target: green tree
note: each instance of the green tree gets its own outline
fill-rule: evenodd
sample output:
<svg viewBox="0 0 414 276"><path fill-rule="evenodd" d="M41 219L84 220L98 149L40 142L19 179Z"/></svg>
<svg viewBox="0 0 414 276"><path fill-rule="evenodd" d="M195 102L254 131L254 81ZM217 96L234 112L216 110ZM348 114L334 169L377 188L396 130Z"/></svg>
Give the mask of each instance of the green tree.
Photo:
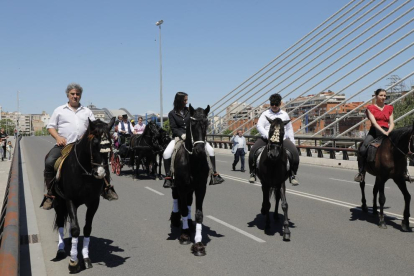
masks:
<svg viewBox="0 0 414 276"><path fill-rule="evenodd" d="M166 132L167 131L168 134L171 135L171 130L169 122L169 120L167 120L163 122L163 128Z"/></svg>
<svg viewBox="0 0 414 276"><path fill-rule="evenodd" d="M250 130L250 135L253 136L257 135L259 132L255 126L254 128Z"/></svg>
<svg viewBox="0 0 414 276"><path fill-rule="evenodd" d="M396 119L405 114L413 110L414 108L414 96L410 95L406 97L406 98L399 102L394 104L394 119ZM407 126L411 126L413 123L414 118L414 114L410 114L397 122L395 127L397 128Z"/></svg>
<svg viewBox="0 0 414 276"><path fill-rule="evenodd" d="M4 128L5 132L10 136L14 135L15 124L16 123L9 119L2 119L0 122L0 128Z"/></svg>
<svg viewBox="0 0 414 276"><path fill-rule="evenodd" d="M223 131L223 135L230 135L234 132L233 131L229 129L225 129L227 130Z"/></svg>

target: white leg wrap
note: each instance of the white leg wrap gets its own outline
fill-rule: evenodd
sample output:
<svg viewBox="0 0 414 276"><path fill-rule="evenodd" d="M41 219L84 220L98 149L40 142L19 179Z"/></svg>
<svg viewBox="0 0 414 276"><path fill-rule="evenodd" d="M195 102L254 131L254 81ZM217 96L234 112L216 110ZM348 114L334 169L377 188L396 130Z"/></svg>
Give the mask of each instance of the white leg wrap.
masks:
<svg viewBox="0 0 414 276"><path fill-rule="evenodd" d="M84 237L83 242L82 254L84 259L87 258L89 258L89 247L90 237Z"/></svg>
<svg viewBox="0 0 414 276"><path fill-rule="evenodd" d="M188 217L182 217L183 230L184 229L188 229L189 228L188 225Z"/></svg>
<svg viewBox="0 0 414 276"><path fill-rule="evenodd" d="M173 210L171 210L175 213L177 213L179 210L178 203L178 199L173 199Z"/></svg>
<svg viewBox="0 0 414 276"><path fill-rule="evenodd" d="M191 219L191 206L188 206L188 214L187 218L190 219Z"/></svg>
<svg viewBox="0 0 414 276"><path fill-rule="evenodd" d="M78 238L72 238L72 244L70 253L71 257L71 260L75 262L78 260L77 255L78 253L77 248L78 242Z"/></svg>
<svg viewBox="0 0 414 276"><path fill-rule="evenodd" d="M58 249L60 250L64 249L65 245L64 244L64 229L63 227L59 227L58 231L59 233Z"/></svg>
<svg viewBox="0 0 414 276"><path fill-rule="evenodd" d="M196 225L195 243L201 242L202 240L202 224L198 223Z"/></svg>

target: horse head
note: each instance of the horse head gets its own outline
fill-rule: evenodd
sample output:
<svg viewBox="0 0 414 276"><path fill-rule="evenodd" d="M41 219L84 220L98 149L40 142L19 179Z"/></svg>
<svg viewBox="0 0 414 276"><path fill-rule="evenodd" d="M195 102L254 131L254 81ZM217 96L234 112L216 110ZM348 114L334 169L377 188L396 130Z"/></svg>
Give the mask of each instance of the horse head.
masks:
<svg viewBox="0 0 414 276"><path fill-rule="evenodd" d="M283 140L285 132L284 127L286 124L290 122L290 120L284 121L283 120L279 118L271 119L266 116L266 119L269 121L270 125L268 136L267 153L268 157L272 160L276 160L281 155L283 148Z"/></svg>
<svg viewBox="0 0 414 276"><path fill-rule="evenodd" d="M110 130L115 122L115 118L114 116L108 124L107 124L99 119L95 121L89 120L88 137L87 135L89 147L90 161L92 168L90 174L94 176L97 179L103 179L106 175L104 166L108 166L108 154L111 150Z"/></svg>
<svg viewBox="0 0 414 276"><path fill-rule="evenodd" d="M209 104L206 109L200 108L194 109L190 103L189 107L190 113L190 121L189 132L187 129L186 140L186 144L191 142L191 147L196 154L205 151L205 146L207 129L208 125L208 114L210 110ZM187 149L189 148L186 145Z"/></svg>

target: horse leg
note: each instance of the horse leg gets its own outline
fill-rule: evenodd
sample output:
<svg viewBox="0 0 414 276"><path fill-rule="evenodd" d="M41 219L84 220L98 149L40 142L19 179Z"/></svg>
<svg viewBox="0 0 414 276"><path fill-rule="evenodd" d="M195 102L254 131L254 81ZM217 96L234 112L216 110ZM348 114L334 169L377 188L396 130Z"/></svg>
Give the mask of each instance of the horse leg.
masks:
<svg viewBox="0 0 414 276"><path fill-rule="evenodd" d="M373 192L373 215L377 215L378 213L377 200L378 190L377 179L374 185Z"/></svg>
<svg viewBox="0 0 414 276"><path fill-rule="evenodd" d="M195 213L196 226L195 243L193 244L191 249L192 253L196 256L205 256L206 254L205 246L202 242L202 234L203 212L203 203L206 192L206 185L201 185L195 190L196 204L196 215ZM207 180L203 182L206 184Z"/></svg>
<svg viewBox="0 0 414 276"><path fill-rule="evenodd" d="M361 202L362 200L362 204L361 207L362 211L366 213L367 211L368 213L368 208L366 204L365 191L365 179L362 179L364 180L360 182L360 186L362 197Z"/></svg>
<svg viewBox="0 0 414 276"><path fill-rule="evenodd" d="M195 229L191 214L191 210L193 199L193 194L191 193L189 193L187 199L188 216L187 216L189 228L192 233L193 231L194 233Z"/></svg>
<svg viewBox="0 0 414 276"><path fill-rule="evenodd" d="M137 155L135 158L136 165L135 166L135 176L138 181L139 179L139 169L141 161L140 155Z"/></svg>
<svg viewBox="0 0 414 276"><path fill-rule="evenodd" d="M276 190L275 193L276 198L275 209L274 214L273 216L275 221L278 221L279 220L278 211L279 204L281 196L280 191L281 190Z"/></svg>
<svg viewBox="0 0 414 276"><path fill-rule="evenodd" d="M380 210L379 221L379 227L383 229L386 229L387 227L385 222L384 215L383 211L386 200L384 191L385 181L381 180L377 176L375 185L379 184L378 185L379 197ZM378 180L378 184L377 182Z"/></svg>
<svg viewBox="0 0 414 276"><path fill-rule="evenodd" d="M64 241L64 228L67 212L66 205L59 199L61 198L56 198L55 201L55 205L56 219L55 224L58 228L58 250L55 258L58 260L61 260L66 258L66 253L64 249L65 246Z"/></svg>
<svg viewBox="0 0 414 276"><path fill-rule="evenodd" d="M179 203L179 197L178 193L177 188L172 188L172 192L173 204L172 211L170 216L171 226L178 227L176 228L180 227L181 219L180 213L179 210L179 206L178 201Z"/></svg>
<svg viewBox="0 0 414 276"><path fill-rule="evenodd" d="M73 200L66 200L67 208L71 223L71 232L72 238L71 242L72 244L70 253L71 257L69 261L69 270L71 273L75 273L79 272L81 268L80 267L79 261L77 257L78 252L77 248L78 242L78 238L80 234L80 230L77 217L77 208L72 201Z"/></svg>
<svg viewBox="0 0 414 276"><path fill-rule="evenodd" d="M409 225L410 210L410 206L411 196L407 189L406 182L404 178L400 179L394 180L397 185L403 194L405 203L405 206L403 215L403 219L401 224L402 228L402 231L406 232L410 230Z"/></svg>
<svg viewBox="0 0 414 276"><path fill-rule="evenodd" d="M180 195L179 207L181 216L182 224L182 228L181 235L179 240L181 245L182 244L189 244L191 243L190 236L190 232L188 224L188 217L187 198L187 192L181 192Z"/></svg>
<svg viewBox="0 0 414 276"><path fill-rule="evenodd" d="M84 236L83 243L82 253L84 261L85 268L89 269L93 267L91 261L89 257L89 248L90 236L92 229L92 222L95 214L99 206L99 198L95 201L87 205L87 210L86 214L85 225L83 229Z"/></svg>
<svg viewBox="0 0 414 276"><path fill-rule="evenodd" d="M270 187L262 182L262 189L263 199L261 211L261 214L265 216L265 232L266 230L266 229L270 229L270 222L269 211L271 207L270 198Z"/></svg>
<svg viewBox="0 0 414 276"><path fill-rule="evenodd" d="M162 154L159 154L158 157L159 161L158 166L158 178L159 180L163 180L163 177L161 173L162 166L162 162L163 158L162 159Z"/></svg>
<svg viewBox="0 0 414 276"><path fill-rule="evenodd" d="M282 202L282 208L284 212L284 221L283 236L283 240L286 241L290 241L290 235L291 233L289 228L288 213L288 204L286 199L285 188L285 184L283 181L282 186L280 189L281 198Z"/></svg>

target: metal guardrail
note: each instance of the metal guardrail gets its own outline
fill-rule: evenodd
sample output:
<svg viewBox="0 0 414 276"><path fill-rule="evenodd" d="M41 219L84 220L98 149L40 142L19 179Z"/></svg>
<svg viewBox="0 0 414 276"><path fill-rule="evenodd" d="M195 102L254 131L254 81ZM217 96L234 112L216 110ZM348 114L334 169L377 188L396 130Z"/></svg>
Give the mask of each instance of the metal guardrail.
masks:
<svg viewBox="0 0 414 276"><path fill-rule="evenodd" d="M19 271L20 234L19 229L19 185L21 177L20 170L20 165L21 161L20 156L20 137L15 145L14 153L11 166L8 177L8 181L0 218L0 276L16 276L20 274Z"/></svg>

